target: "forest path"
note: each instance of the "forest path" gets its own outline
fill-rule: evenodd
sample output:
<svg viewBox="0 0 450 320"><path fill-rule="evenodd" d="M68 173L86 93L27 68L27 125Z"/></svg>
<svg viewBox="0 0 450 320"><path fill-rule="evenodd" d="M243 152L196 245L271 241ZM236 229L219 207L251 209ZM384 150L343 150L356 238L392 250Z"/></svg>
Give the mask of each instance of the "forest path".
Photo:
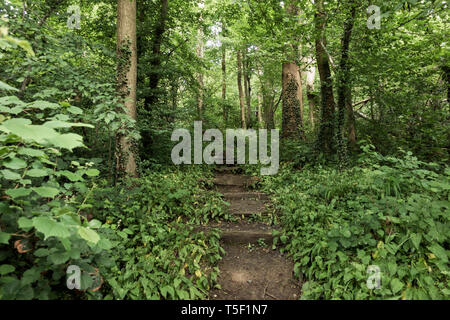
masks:
<svg viewBox="0 0 450 320"><path fill-rule="evenodd" d="M225 251L225 255L219 264L220 274L218 281L222 289L215 289L210 292L209 298L215 300L297 300L301 293L300 282L293 277L293 263L277 250L272 250L272 231L274 227L270 225L271 218L267 215L270 204L266 194L248 190L255 182L254 178L242 175L240 167L220 167L214 180L214 184L219 192L223 194L224 200L231 204L228 209L238 220L234 222L223 222L211 223L208 227L215 227L222 230L221 244Z"/></svg>

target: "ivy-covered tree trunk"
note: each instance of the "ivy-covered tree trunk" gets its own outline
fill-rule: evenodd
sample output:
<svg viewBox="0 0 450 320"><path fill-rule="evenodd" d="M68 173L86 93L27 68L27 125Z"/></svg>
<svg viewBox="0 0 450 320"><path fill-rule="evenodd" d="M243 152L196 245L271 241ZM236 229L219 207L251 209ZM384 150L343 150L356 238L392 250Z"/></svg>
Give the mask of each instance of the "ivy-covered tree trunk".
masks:
<svg viewBox="0 0 450 320"><path fill-rule="evenodd" d="M128 115L134 120L136 120L136 92L137 72L136 37L136 0L118 0L117 19L117 54L118 64L117 68L118 94L127 111ZM121 134L118 138L118 150L116 168L119 176L125 175L134 177L138 176L136 163L134 143L127 135ZM125 131L130 128L123 128Z"/></svg>
<svg viewBox="0 0 450 320"><path fill-rule="evenodd" d="M237 49L237 80L239 96L241 113L241 125L242 129L246 129L247 127L245 109L244 95L242 85L242 64L241 51Z"/></svg>
<svg viewBox="0 0 450 320"><path fill-rule="evenodd" d="M302 116L300 108L301 103L300 102L299 97L302 93L301 82L299 68L295 63L284 63L282 67L282 138L299 138L303 136L302 121Z"/></svg>
<svg viewBox="0 0 450 320"><path fill-rule="evenodd" d="M321 85L321 114L320 127L317 142L317 146L322 152L331 153L333 150L334 121L335 105L329 58L326 51L326 45L327 45L325 33L326 25L326 15L323 0L317 0L315 4L316 5L315 22L315 28L316 34L315 47L317 64L319 72Z"/></svg>
<svg viewBox="0 0 450 320"><path fill-rule="evenodd" d="M345 113L347 113L347 121L348 139L352 148L354 148L356 144L356 136L355 121L351 98L350 75L349 52L350 43L357 7L354 1L350 1L351 8L344 25L344 32L342 38L341 58L339 67L338 86L337 90L338 94L338 135L339 151L343 151L341 149L347 147L344 144L344 131Z"/></svg>
<svg viewBox="0 0 450 320"><path fill-rule="evenodd" d="M164 33L166 29L166 23L168 15L169 4L169 0L161 0L161 9L159 18L153 33L152 42L152 56L150 60L149 85L149 91L145 98L145 104L148 111L152 107L157 100L157 90L161 72L159 69L161 66L161 46L163 38Z"/></svg>
<svg viewBox="0 0 450 320"><path fill-rule="evenodd" d="M283 63L282 68L282 138L299 138L303 136L303 119L302 115L303 111L303 100L301 76L299 67L294 61L291 61ZM298 7L294 4L289 4L287 7L287 11L290 16L298 16ZM298 58L298 50L299 46L295 44L291 45L291 46L295 53L295 58Z"/></svg>

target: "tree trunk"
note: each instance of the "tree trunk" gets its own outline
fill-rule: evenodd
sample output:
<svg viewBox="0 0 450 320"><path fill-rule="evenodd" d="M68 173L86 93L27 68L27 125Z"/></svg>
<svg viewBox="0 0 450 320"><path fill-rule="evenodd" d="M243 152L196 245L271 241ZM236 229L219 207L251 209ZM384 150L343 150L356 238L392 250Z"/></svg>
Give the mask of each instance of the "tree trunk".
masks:
<svg viewBox="0 0 450 320"><path fill-rule="evenodd" d="M242 66L241 51L237 49L237 79L239 95L240 104L241 112L241 125L242 129L246 129L247 127L246 121L245 108L244 95L242 87Z"/></svg>
<svg viewBox="0 0 450 320"><path fill-rule="evenodd" d="M168 0L161 0L161 8L159 20L155 28L153 35L152 52L152 56L150 60L151 69L149 73L149 92L145 99L145 104L147 109L150 110L151 106L157 101L157 97L158 95L156 91L159 83L161 70L157 70L161 67L161 47L163 35L165 31L168 14L168 7L169 3Z"/></svg>
<svg viewBox="0 0 450 320"><path fill-rule="evenodd" d="M333 150L334 119L335 107L332 78L331 77L330 64L326 49L326 38L325 34L326 24L326 15L323 3L323 0L316 0L315 29L317 35L315 40L316 58L320 77L321 87L321 120L317 145L322 152L331 153Z"/></svg>
<svg viewBox="0 0 450 320"><path fill-rule="evenodd" d="M282 67L282 108L282 138L299 138L303 135L301 122L302 116L300 110L300 103L299 96L302 92L299 68L296 64L290 63L284 63Z"/></svg>
<svg viewBox="0 0 450 320"><path fill-rule="evenodd" d="M247 114L247 125L249 128L252 124L251 102L251 87L249 71L249 63L246 52L247 48L244 51L243 55L243 59L244 81L244 88L246 104Z"/></svg>
<svg viewBox="0 0 450 320"><path fill-rule="evenodd" d="M197 102L197 106L198 116L199 120L203 120L203 101L204 83L204 79L202 71L197 74L198 87ZM200 29L198 30L197 43L197 48L196 52L198 59L202 61L204 57L204 46L203 31L200 26Z"/></svg>
<svg viewBox="0 0 450 320"><path fill-rule="evenodd" d="M228 115L226 101L226 94L227 86L226 81L227 77L226 70L226 49L224 44L222 44L222 94L223 114L223 118L225 126L226 127L227 127L228 119Z"/></svg>
<svg viewBox="0 0 450 320"><path fill-rule="evenodd" d="M136 0L118 0L117 19L117 35L118 77L118 94L126 108L128 114L132 119L136 120L136 92L137 70L136 33ZM127 176L138 177L137 168L133 144L130 138L122 134L118 139L119 149L119 153L117 163L117 172L120 176L125 172Z"/></svg>
<svg viewBox="0 0 450 320"><path fill-rule="evenodd" d="M282 119L282 137L287 138L298 138L303 136L303 100L301 76L299 66L293 61L283 63L282 68L282 96L283 100ZM287 5L287 11L289 15L296 16L298 15L298 7L294 4ZM299 49L299 45L290 45L296 53L296 58L298 57Z"/></svg>
<svg viewBox="0 0 450 320"><path fill-rule="evenodd" d="M316 129L315 128L316 121L317 115L316 117L317 110L316 110L318 103L318 97L314 90L314 83L316 71L313 57L308 57L310 58L305 59L305 64L306 68L305 72L304 77L306 81L306 93L308 101L309 113L308 111L309 116L309 120L312 130Z"/></svg>
<svg viewBox="0 0 450 320"><path fill-rule="evenodd" d="M263 99L261 90L259 90L257 95L258 107L257 112L258 126L259 128L263 128L263 124L262 109Z"/></svg>

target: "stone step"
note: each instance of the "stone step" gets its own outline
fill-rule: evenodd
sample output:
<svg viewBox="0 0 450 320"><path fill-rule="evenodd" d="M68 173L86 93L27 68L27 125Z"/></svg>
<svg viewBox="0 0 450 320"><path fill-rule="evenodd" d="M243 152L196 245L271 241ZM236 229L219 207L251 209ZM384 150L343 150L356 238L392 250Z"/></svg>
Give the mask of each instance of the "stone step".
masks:
<svg viewBox="0 0 450 320"><path fill-rule="evenodd" d="M230 214L237 215L249 215L261 213L266 213L267 211L266 204L264 201L260 200L250 200L244 199L246 200L233 200L230 204L228 211Z"/></svg>
<svg viewBox="0 0 450 320"><path fill-rule="evenodd" d="M227 201L236 200L250 200L254 199L261 200L268 200L268 198L267 194L256 192L227 192L223 193L223 199Z"/></svg>

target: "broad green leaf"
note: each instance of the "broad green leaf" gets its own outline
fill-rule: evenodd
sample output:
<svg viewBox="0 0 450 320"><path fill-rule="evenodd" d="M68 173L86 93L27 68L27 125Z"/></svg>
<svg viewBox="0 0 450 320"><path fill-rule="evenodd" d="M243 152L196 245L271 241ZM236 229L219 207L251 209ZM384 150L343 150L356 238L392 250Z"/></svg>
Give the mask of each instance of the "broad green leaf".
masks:
<svg viewBox="0 0 450 320"><path fill-rule="evenodd" d="M22 147L18 149L18 154L25 155L32 157L44 157L46 153L40 150L29 148Z"/></svg>
<svg viewBox="0 0 450 320"><path fill-rule="evenodd" d="M18 188L16 189L9 189L5 191L5 193L13 198L13 199L25 196L27 196L31 193L32 189L22 188Z"/></svg>
<svg viewBox="0 0 450 320"><path fill-rule="evenodd" d="M18 220L18 224L20 228L26 231L30 230L33 226L33 222L32 220L25 217L20 217Z"/></svg>
<svg viewBox="0 0 450 320"><path fill-rule="evenodd" d="M56 147L67 149L71 151L75 148L84 146L83 142L83 138L79 135L78 134L68 133L69 134L64 134L55 136L48 139L46 140Z"/></svg>
<svg viewBox="0 0 450 320"><path fill-rule="evenodd" d="M7 169L1 171L2 174L4 179L9 180L17 180L21 179L21 175L17 173Z"/></svg>
<svg viewBox="0 0 450 320"><path fill-rule="evenodd" d="M32 189L42 197L54 198L54 197L60 193L60 192L58 189L50 187L36 187Z"/></svg>
<svg viewBox="0 0 450 320"><path fill-rule="evenodd" d="M15 271L15 267L11 265L7 264L4 264L0 266L0 275L5 275Z"/></svg>
<svg viewBox="0 0 450 320"><path fill-rule="evenodd" d="M46 240L49 237L54 236L60 238L65 238L70 236L70 232L69 231L63 224L52 219L48 217L37 217L33 218L33 224L37 231L38 231L44 234Z"/></svg>
<svg viewBox="0 0 450 320"><path fill-rule="evenodd" d="M88 177L93 177L98 176L100 172L98 171L100 170L94 169L89 169L86 171L86 175L90 176Z"/></svg>
<svg viewBox="0 0 450 320"><path fill-rule="evenodd" d="M47 101L45 101L38 100L27 104L27 108L36 108L41 110L50 109L56 109L60 108L60 105L56 103L52 103Z"/></svg>
<svg viewBox="0 0 450 320"><path fill-rule="evenodd" d="M78 231L79 235L84 239L95 244L100 240L100 238L96 231L93 230L88 228L82 227L80 227Z"/></svg>
<svg viewBox="0 0 450 320"><path fill-rule="evenodd" d="M432 245L427 248L438 258L444 261L444 262L448 262L448 256L446 251L443 247L436 243Z"/></svg>
<svg viewBox="0 0 450 320"><path fill-rule="evenodd" d="M402 289L404 285L398 278L393 278L391 282L391 287L392 291L394 294L398 293Z"/></svg>
<svg viewBox="0 0 450 320"><path fill-rule="evenodd" d="M14 157L8 161L3 163L4 166L10 169L18 170L21 169L25 168L27 165L27 163L23 160L19 158Z"/></svg>
<svg viewBox="0 0 450 320"><path fill-rule="evenodd" d="M0 90L3 90L16 91L16 92L19 91L19 90L1 81L0 82Z"/></svg>
<svg viewBox="0 0 450 320"><path fill-rule="evenodd" d="M71 123L63 121L57 120L52 120L54 121L49 121L43 124L46 126L50 128L63 128L80 127L84 127L93 128L95 127L89 124L79 123Z"/></svg>
<svg viewBox="0 0 450 320"><path fill-rule="evenodd" d="M11 236L10 234L4 232L0 232L0 244L8 244L9 242L9 240Z"/></svg>
<svg viewBox="0 0 450 320"><path fill-rule="evenodd" d="M48 176L48 174L46 170L42 169L31 169L26 172L27 176L34 177L43 177Z"/></svg>
<svg viewBox="0 0 450 320"><path fill-rule="evenodd" d="M70 106L67 110L71 113L74 114L79 115L83 113L83 110L79 108L74 106Z"/></svg>

